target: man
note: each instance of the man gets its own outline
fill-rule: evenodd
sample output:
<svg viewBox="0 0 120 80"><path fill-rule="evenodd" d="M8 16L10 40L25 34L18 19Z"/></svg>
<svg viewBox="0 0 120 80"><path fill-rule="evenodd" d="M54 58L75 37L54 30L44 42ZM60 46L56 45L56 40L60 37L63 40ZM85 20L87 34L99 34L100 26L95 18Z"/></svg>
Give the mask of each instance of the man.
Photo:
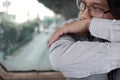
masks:
<svg viewBox="0 0 120 80"><path fill-rule="evenodd" d="M120 35L120 22L112 19L120 19L120 1L118 0L83 0L81 1L77 0L78 6L80 10L80 19L76 19L71 21L69 21L63 24L60 28L55 31L51 37L49 44L50 48L50 57L51 63L54 69L60 71L65 77L69 77L68 80L108 80L107 75L106 73L112 70L120 67L120 41L119 37ZM80 3L80 7L79 5Z"/></svg>

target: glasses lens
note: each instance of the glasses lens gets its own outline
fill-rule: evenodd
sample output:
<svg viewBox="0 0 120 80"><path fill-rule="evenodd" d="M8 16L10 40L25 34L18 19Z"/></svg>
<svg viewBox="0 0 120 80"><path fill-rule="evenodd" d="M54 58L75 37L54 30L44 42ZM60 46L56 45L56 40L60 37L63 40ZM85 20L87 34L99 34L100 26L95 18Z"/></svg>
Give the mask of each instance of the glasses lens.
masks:
<svg viewBox="0 0 120 80"><path fill-rule="evenodd" d="M93 5L91 5L87 6L86 3L81 0L76 0L77 6L79 10L80 8L80 11L84 12L86 8L88 9L88 13L93 17L102 18L105 13L105 10L100 7ZM108 12L107 11L107 13L108 13Z"/></svg>
<svg viewBox="0 0 120 80"><path fill-rule="evenodd" d="M79 7L80 11L84 11L86 8L86 4L83 2L80 3L80 9Z"/></svg>
<svg viewBox="0 0 120 80"><path fill-rule="evenodd" d="M80 9L80 11L84 11L86 7L86 4L81 0L77 0L77 3L76 1L78 9Z"/></svg>
<svg viewBox="0 0 120 80"><path fill-rule="evenodd" d="M87 8L89 8L89 12L91 15L91 16L100 18L103 17L104 13L104 10L98 7L92 6L92 5Z"/></svg>

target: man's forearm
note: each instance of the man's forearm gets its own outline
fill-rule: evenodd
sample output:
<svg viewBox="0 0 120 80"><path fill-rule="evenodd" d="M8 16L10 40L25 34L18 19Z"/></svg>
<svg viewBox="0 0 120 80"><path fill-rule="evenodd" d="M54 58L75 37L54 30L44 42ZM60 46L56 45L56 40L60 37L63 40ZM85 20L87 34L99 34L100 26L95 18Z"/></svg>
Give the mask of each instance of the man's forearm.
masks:
<svg viewBox="0 0 120 80"><path fill-rule="evenodd" d="M104 69L107 67L111 70L114 68L118 68L117 64L120 64L120 63L116 61L119 61L120 59L120 43L104 43L96 42L80 41L75 41L69 36L63 36L54 43L52 45L50 49L50 60L54 69L62 72L65 77L71 77L67 75L71 75L73 77L79 77L79 78L83 77L82 74L86 73L88 72L85 70L93 70L98 71L98 73L102 71L103 72L106 73L108 69ZM74 74L70 74L71 70ZM81 75L82 76L78 75L76 74L81 74ZM110 68L108 67L112 66L112 68ZM83 76L85 77L86 75ZM99 71L100 69L101 71Z"/></svg>
<svg viewBox="0 0 120 80"><path fill-rule="evenodd" d="M90 19L80 20L79 19L77 20L78 19L74 20L74 18L72 22L72 20L68 21L65 23L53 33L51 37L48 45L50 46L52 44L61 36L69 33L74 34L81 36L87 33L89 28L90 22L91 20Z"/></svg>

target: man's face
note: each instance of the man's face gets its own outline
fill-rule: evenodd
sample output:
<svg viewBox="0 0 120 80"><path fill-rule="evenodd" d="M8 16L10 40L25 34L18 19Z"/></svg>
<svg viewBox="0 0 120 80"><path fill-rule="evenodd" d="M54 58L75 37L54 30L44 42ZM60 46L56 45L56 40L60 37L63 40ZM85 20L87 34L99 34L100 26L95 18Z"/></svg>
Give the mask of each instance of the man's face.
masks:
<svg viewBox="0 0 120 80"><path fill-rule="evenodd" d="M80 4L80 16L79 14L80 18L81 19L85 19L89 18L90 19L94 17L99 18L109 19L113 19L112 14L111 15L110 10L107 3L107 0L82 0L82 2Z"/></svg>

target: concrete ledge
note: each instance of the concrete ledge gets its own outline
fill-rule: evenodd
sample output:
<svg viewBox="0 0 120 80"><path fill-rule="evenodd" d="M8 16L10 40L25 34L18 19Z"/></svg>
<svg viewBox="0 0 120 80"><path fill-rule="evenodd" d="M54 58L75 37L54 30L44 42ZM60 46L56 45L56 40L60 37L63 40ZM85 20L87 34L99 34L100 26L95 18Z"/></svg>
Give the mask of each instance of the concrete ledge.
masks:
<svg viewBox="0 0 120 80"><path fill-rule="evenodd" d="M5 80L65 80L65 79L61 73L59 72L46 72L48 71L44 72L40 72L36 71L32 72L11 72L7 71L2 67L0 65L0 78L1 76L0 80L2 79Z"/></svg>

